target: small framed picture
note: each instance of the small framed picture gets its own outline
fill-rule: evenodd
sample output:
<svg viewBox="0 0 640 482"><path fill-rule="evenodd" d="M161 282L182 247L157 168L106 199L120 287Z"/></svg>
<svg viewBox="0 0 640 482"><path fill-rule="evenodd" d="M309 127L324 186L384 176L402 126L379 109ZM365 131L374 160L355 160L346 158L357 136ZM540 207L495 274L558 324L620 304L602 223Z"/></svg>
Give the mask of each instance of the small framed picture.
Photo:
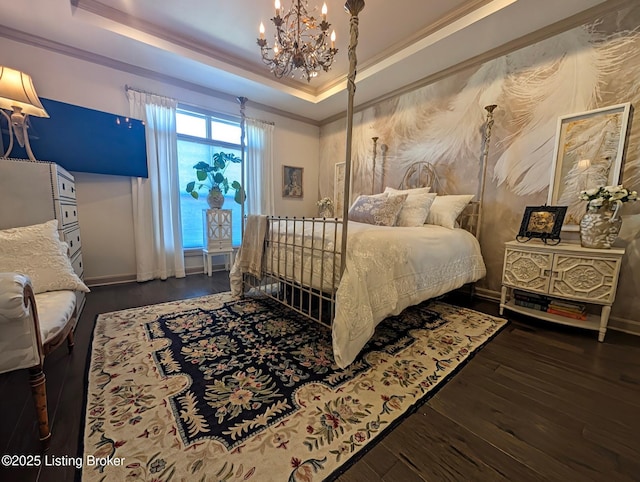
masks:
<svg viewBox="0 0 640 482"><path fill-rule="evenodd" d="M568 206L539 206L537 207L526 207L521 224L519 232L516 239L521 242L525 242L535 238L541 239L546 244L558 244L560 241L560 234Z"/></svg>
<svg viewBox="0 0 640 482"><path fill-rule="evenodd" d="M283 166L283 185L282 196L285 198L303 198L303 168L299 167Z"/></svg>

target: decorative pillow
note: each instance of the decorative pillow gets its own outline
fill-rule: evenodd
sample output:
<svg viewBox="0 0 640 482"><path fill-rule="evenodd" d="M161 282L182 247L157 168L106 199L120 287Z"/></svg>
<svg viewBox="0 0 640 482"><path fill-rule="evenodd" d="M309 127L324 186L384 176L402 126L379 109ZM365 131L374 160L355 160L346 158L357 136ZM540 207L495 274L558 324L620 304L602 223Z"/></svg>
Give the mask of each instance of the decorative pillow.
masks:
<svg viewBox="0 0 640 482"><path fill-rule="evenodd" d="M425 223L430 224L439 225L448 228L453 229L457 218L467 205L474 197L474 195L446 195L442 196L437 196L433 202Z"/></svg>
<svg viewBox="0 0 640 482"><path fill-rule="evenodd" d="M75 273L67 253L68 245L60 240L57 230L58 223L56 219L42 224L23 227L0 230L0 272L14 272L28 276L31 280L33 288L35 293L60 290L89 291L87 287Z"/></svg>
<svg viewBox="0 0 640 482"><path fill-rule="evenodd" d="M398 190L388 187L384 191L392 196L407 194L407 198L404 204L396 222L397 226L415 227L423 225L429 213L430 208L433 202L436 197L436 193L429 193L430 187L404 190Z"/></svg>
<svg viewBox="0 0 640 482"><path fill-rule="evenodd" d="M379 195L360 195L351 207L348 214L350 220L363 223L384 226L394 226L398 216L406 199L407 195L400 195L391 197L387 195Z"/></svg>

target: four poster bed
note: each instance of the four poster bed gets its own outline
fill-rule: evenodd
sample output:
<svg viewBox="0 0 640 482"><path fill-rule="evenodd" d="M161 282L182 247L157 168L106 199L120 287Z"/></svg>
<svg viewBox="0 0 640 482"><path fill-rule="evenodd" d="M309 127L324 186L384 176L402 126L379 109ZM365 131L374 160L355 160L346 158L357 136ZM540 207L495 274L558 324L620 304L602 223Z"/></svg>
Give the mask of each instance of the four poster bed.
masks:
<svg viewBox="0 0 640 482"><path fill-rule="evenodd" d="M396 220L408 204L415 206L417 201L427 199L433 213L437 202L446 222L416 223L379 225L386 211L372 221L358 222L353 206L349 212L351 159L351 138L355 76L358 14L364 6L364 1L347 1L345 8L351 13L350 72L348 82L349 93L344 193L344 209L341 218L294 218L274 216L248 216L244 227L242 247L230 275L232 290L236 295L257 294L273 299L310 318L332 328L334 359L338 366L345 367L351 363L372 335L376 325L389 316L397 315L407 307L441 295L485 277L486 271L477 238L481 205L477 202L469 202L473 196L445 196L440 187L434 167L427 163L416 163L407 170L398 191L367 197L361 205L386 203L403 206L395 210ZM444 207L452 200L457 208L447 211Z"/></svg>

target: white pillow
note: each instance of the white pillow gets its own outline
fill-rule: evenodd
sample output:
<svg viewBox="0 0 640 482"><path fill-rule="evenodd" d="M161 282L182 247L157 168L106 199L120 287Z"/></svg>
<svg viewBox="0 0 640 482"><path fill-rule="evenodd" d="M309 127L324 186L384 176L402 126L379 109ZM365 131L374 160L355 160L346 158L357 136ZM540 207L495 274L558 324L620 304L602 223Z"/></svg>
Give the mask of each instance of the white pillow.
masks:
<svg viewBox="0 0 640 482"><path fill-rule="evenodd" d="M0 230L0 272L14 272L28 276L31 280L35 294L49 291L68 290L89 292L90 291L74 271L67 253L68 245L60 240L57 230L58 220L52 220L41 224L23 227Z"/></svg>
<svg viewBox="0 0 640 482"><path fill-rule="evenodd" d="M436 197L436 193L429 193L430 187L404 190L398 190L388 187L384 191L391 196L402 195L408 195L396 222L396 226L415 227L423 225L429 213L430 208L433 202Z"/></svg>
<svg viewBox="0 0 640 482"><path fill-rule="evenodd" d="M430 224L439 225L448 228L453 229L457 218L467 205L474 197L474 195L445 195L443 196L437 196L433 202L426 220L425 224Z"/></svg>

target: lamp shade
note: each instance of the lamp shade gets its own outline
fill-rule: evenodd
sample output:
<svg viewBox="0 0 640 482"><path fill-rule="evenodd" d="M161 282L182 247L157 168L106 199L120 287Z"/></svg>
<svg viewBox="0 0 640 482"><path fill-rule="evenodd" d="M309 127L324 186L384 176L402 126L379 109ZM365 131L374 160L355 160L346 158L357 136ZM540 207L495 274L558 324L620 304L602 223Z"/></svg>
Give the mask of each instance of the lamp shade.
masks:
<svg viewBox="0 0 640 482"><path fill-rule="evenodd" d="M24 114L40 117L50 117L42 105L35 90L31 77L27 74L11 68L0 66L0 108L14 111L14 107L20 107Z"/></svg>

